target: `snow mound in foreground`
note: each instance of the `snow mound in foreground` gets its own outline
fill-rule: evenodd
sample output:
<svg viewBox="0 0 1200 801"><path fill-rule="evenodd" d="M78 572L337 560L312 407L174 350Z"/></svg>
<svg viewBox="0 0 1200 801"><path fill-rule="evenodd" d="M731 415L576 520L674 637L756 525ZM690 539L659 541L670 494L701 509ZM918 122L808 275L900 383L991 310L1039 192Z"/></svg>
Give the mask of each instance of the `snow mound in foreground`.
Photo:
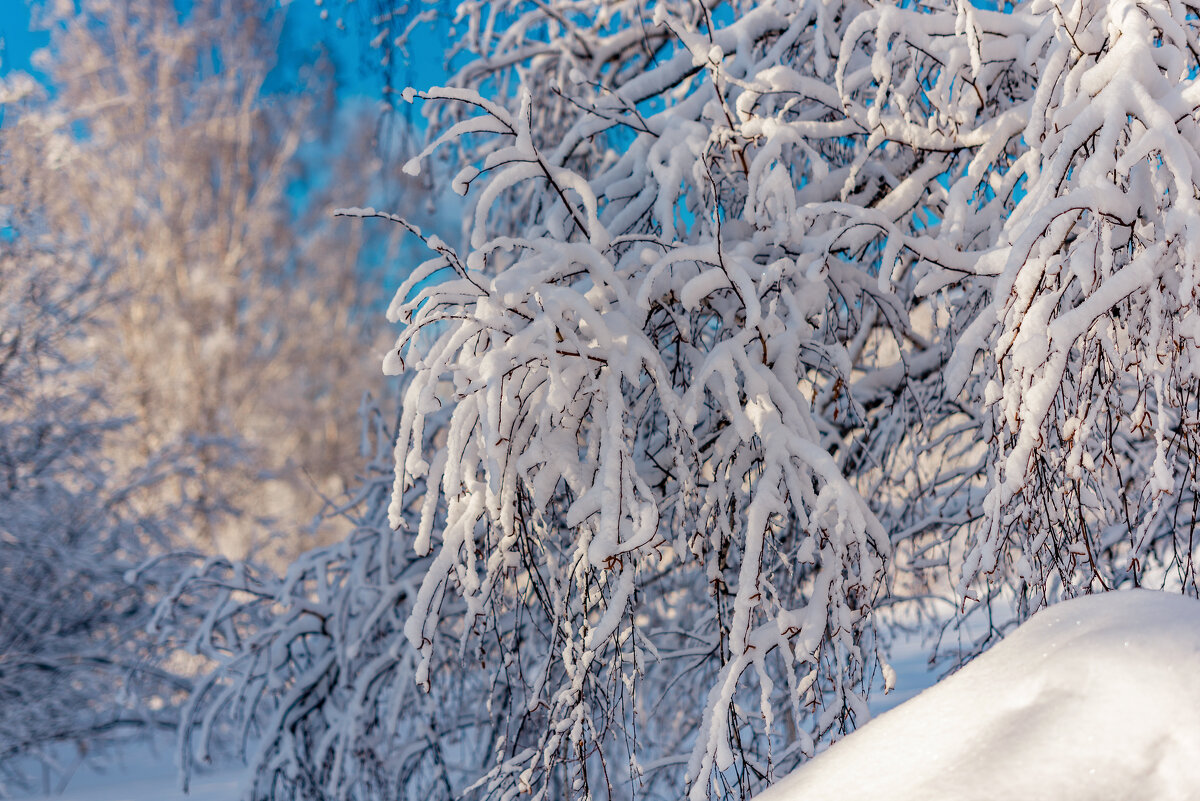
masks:
<svg viewBox="0 0 1200 801"><path fill-rule="evenodd" d="M1137 590L1086 596L1043 609L996 646L953 675L873 721L762 793L755 801L1039 801L1115 801L1122 799L1169 801L1200 798L1200 602L1177 595Z"/></svg>

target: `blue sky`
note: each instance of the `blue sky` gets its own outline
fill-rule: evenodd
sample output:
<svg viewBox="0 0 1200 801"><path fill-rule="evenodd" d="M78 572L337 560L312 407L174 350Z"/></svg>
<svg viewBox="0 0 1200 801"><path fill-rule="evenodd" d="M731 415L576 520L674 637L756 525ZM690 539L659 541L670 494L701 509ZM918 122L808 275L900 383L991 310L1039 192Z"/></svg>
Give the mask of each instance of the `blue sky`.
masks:
<svg viewBox="0 0 1200 801"><path fill-rule="evenodd" d="M0 0L0 37L3 41L4 49L0 57L0 75L14 69L35 72L30 65L30 57L33 51L48 44L49 36L44 32L29 32L30 19L29 10L24 0Z"/></svg>
<svg viewBox="0 0 1200 801"><path fill-rule="evenodd" d="M367 47L367 40L373 34L364 31L358 18L362 11L354 5L345 4L339 0L326 0L321 7L312 0L295 0L281 4L287 6L287 23L278 54L282 70L293 70L315 57L322 43L334 57L343 96L375 99L380 96L381 79L378 53ZM23 70L44 78L31 64L31 56L35 50L49 45L49 34L44 31L30 31L30 10L26 0L0 0L0 35L4 48L0 62L0 74L15 70ZM445 36L439 36L448 23L441 21L435 34L415 37L413 57L400 63L394 75L397 81L409 80L421 87L437 82L444 76L440 56ZM336 23L340 14L346 14L345 25L340 28ZM327 18L322 19L321 14L328 9Z"/></svg>

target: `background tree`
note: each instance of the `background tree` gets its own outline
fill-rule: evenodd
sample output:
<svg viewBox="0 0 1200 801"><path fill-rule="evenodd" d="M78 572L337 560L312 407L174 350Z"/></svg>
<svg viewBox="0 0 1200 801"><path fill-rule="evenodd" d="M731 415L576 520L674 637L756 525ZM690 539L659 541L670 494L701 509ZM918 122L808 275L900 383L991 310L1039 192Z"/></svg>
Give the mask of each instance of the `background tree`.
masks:
<svg viewBox="0 0 1200 801"><path fill-rule="evenodd" d="M53 41L45 67L54 88L53 101L29 113L10 136L55 136L63 150L41 178L53 187L44 212L63 249L85 253L105 268L114 301L103 309L109 325L92 337L93 352L112 383L112 403L136 416L114 458L129 467L157 450L187 439L203 465L190 479L162 487L189 518L184 530L202 548L240 555L262 545L269 521L296 534L321 507L320 492L337 493L354 470L354 412L373 371L365 352L362 284L356 270L364 239L348 226L333 227L318 184L306 184L301 167L324 135L341 133L317 122L330 108L332 83L319 65L306 70L291 88L271 70L284 15L264 12L260 4L223 0L190 4L185 15L169 4L125 0L58 15L44 7ZM360 151L343 164L342 182L355 183L354 169L371 170L370 151ZM236 442L239 459L229 459L208 443ZM240 517L245 521L214 526L214 515ZM351 135L343 144L365 144Z"/></svg>
<svg viewBox="0 0 1200 801"><path fill-rule="evenodd" d="M4 136L0 138L0 393L0 793L23 785L32 760L69 767L74 754L60 746L82 744L95 751L103 744L174 726L188 681L158 665L159 650L144 629L168 573L162 565L147 569L138 583L126 579L147 555L170 546L178 536L182 510L156 502L164 483L187 480L199 466L193 454L180 449L151 452L142 464L123 468L109 456L109 447L132 423L112 410L107 382L83 354L86 338L100 334L104 307L113 301L107 269L80 252L61 252L57 234L39 213L49 191L40 165L54 159L55 140ZM5 84L4 110L10 120L24 92L15 81Z"/></svg>
<svg viewBox="0 0 1200 801"><path fill-rule="evenodd" d="M375 371L366 347L366 292L360 291L360 261L386 255L394 239L331 220L327 198L330 168L341 183L372 192L374 114L326 113L334 82L327 64L317 64L290 85L271 68L284 17L255 3L197 2L180 9L167 2L36 4L52 46L36 57L49 88L18 72L0 79L0 487L0 785L17 785L37 759L64 775L104 743L174 726L189 678L177 674L188 666L144 630L177 561L160 558L175 548L275 557L262 546L277 532L291 554L312 543L311 519L356 469L356 405Z"/></svg>

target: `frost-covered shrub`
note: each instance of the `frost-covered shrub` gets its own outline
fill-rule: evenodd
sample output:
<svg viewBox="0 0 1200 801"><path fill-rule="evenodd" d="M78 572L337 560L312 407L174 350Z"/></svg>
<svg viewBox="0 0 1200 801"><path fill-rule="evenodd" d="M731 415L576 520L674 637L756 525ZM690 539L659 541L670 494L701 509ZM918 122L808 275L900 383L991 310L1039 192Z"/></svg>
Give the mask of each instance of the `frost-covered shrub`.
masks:
<svg viewBox="0 0 1200 801"><path fill-rule="evenodd" d="M350 521L354 530L343 542L304 554L281 579L251 565L216 556L198 560L177 580L151 626L176 647L188 648L213 660L220 666L198 682L184 713L180 744L185 786L194 766L229 755L230 748L256 751L250 797L299 799L360 798L448 799L467 774L456 763L466 754L472 759L488 752L485 674L458 670L456 660L448 655L438 662L439 687L428 693L414 683L419 655L406 645L402 631L428 561L397 541L385 522L391 483L390 444L393 432L373 406L365 405L363 446L368 462L360 488L330 512Z"/></svg>
<svg viewBox="0 0 1200 801"><path fill-rule="evenodd" d="M173 727L188 682L161 666L156 646L145 630L164 582L170 579L169 564L152 565L135 578L132 573L147 555L167 547L174 537L180 509L147 502L162 482L184 476L195 466L182 449L163 449L132 470L120 470L107 456L107 444L129 424L110 410L104 381L80 353L97 324L97 309L110 300L105 273L93 263L58 252L36 214L41 187L20 168L35 148L0 133L0 794L27 785L28 769L37 762L70 770L73 761L111 741Z"/></svg>

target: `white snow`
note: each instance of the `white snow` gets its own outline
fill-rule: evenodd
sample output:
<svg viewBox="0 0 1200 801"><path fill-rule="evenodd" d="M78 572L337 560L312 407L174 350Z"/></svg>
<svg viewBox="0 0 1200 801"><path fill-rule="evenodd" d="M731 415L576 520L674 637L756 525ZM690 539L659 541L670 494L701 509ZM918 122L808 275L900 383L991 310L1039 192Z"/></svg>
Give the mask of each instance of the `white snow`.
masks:
<svg viewBox="0 0 1200 801"><path fill-rule="evenodd" d="M181 789L177 775L173 770L170 775L156 775L146 776L126 775L107 783L101 781L74 789L68 788L64 793L45 796L39 801L234 801L242 797L246 777L240 772L221 773L196 777L187 793Z"/></svg>
<svg viewBox="0 0 1200 801"><path fill-rule="evenodd" d="M1134 590L1081 597L1043 610L985 654L925 692L877 718L758 796L758 801L853 801L860 799L899 801L1117 801L1121 799L1183 800L1200 797L1200 602L1173 594Z"/></svg>
<svg viewBox="0 0 1200 801"><path fill-rule="evenodd" d="M157 737L152 741L122 744L73 766L65 754L62 765L67 774L56 773L49 777L49 792L30 795L20 794L15 797L27 801L236 801L242 797L249 775L244 766L226 761L216 768L196 771L186 794L181 787L180 774L175 762L174 752L176 748L173 737ZM36 769L30 773L36 777Z"/></svg>

